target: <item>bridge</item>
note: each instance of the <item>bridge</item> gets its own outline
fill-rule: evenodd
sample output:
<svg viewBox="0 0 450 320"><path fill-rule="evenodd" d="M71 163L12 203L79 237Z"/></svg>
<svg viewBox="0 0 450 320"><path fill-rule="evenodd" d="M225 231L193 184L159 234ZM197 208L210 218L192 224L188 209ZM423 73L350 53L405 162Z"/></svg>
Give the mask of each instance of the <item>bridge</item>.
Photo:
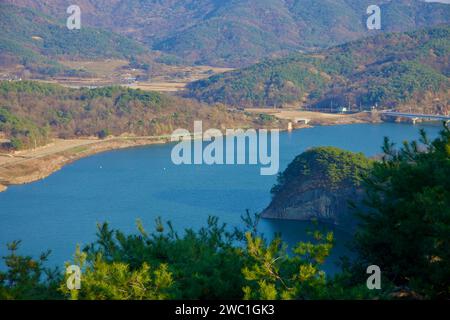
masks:
<svg viewBox="0 0 450 320"><path fill-rule="evenodd" d="M388 116L396 117L400 117L407 118L411 119L414 124L415 124L417 120L421 119L430 120L439 120L444 121L447 126L450 122L450 116L435 114L422 114L406 113L402 112L386 111L382 111L381 114Z"/></svg>

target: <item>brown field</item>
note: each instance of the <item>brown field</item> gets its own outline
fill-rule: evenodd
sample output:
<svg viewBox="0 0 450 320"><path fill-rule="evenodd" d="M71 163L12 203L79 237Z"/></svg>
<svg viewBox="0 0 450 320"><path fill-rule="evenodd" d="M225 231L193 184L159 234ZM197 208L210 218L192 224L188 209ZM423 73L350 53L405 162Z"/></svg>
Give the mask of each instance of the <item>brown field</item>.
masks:
<svg viewBox="0 0 450 320"><path fill-rule="evenodd" d="M142 70L133 69L128 67L128 60L108 59L103 61L68 61L62 60L60 63L74 69L83 69L96 76L87 78L73 77L56 77L46 82L59 84L70 87L84 87L82 86L92 87L112 85L122 85L149 91L170 92L176 92L184 89L188 83L208 77L212 75L229 71L234 69L208 66L180 66L158 65L149 77L151 78L146 81L128 81L124 78L132 78L145 75Z"/></svg>
<svg viewBox="0 0 450 320"><path fill-rule="evenodd" d="M116 85L128 86L132 88L138 88L143 90L165 92L173 92L183 90L188 83L205 78L216 74L234 70L230 68L226 68L207 66L173 66L161 64L152 65L151 73L143 70L130 68L128 60L118 59L106 59L104 60L59 60L58 62L69 68L77 70L81 69L86 71L91 75L87 77L74 77L57 76L43 80L30 78L33 80L75 88L84 87L96 87ZM16 75L20 74L24 71L24 67L19 65L13 66L4 66L0 67L0 79L10 79L12 75ZM148 80L134 80L137 78L143 79L148 78ZM30 75L24 77L24 79L29 79Z"/></svg>
<svg viewBox="0 0 450 320"><path fill-rule="evenodd" d="M115 75L120 69L128 65L128 61L119 59L108 59L104 60L95 61L89 60L78 61L68 60L64 60L58 61L62 64L70 68L75 69L84 69L89 72L96 74L99 77L111 77Z"/></svg>
<svg viewBox="0 0 450 320"><path fill-rule="evenodd" d="M168 92L175 92L177 91L184 90L187 84L187 81L186 83L182 82L138 82L134 83L136 84L128 85L130 88L139 89L146 91Z"/></svg>

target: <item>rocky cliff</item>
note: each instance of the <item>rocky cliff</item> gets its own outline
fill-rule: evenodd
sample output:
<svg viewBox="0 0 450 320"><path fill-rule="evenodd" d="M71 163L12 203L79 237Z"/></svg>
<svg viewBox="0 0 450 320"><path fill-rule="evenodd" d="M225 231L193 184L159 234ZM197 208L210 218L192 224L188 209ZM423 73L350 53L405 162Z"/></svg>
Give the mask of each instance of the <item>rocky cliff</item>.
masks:
<svg viewBox="0 0 450 320"><path fill-rule="evenodd" d="M263 211L262 216L266 218L301 220L315 220L330 223L344 227L352 227L355 223L352 210L349 206L350 201L357 203L361 201L364 195L361 185L363 178L367 173L373 162L360 153L357 154L331 147L322 147L311 149L296 157L284 172L279 175L278 182L272 189L273 198L271 204Z"/></svg>

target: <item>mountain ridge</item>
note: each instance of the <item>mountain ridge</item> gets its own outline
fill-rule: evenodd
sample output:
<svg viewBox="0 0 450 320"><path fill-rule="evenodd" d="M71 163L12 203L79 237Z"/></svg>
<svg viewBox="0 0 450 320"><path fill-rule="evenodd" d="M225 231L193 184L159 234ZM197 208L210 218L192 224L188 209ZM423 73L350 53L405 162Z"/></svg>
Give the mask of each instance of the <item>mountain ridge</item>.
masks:
<svg viewBox="0 0 450 320"><path fill-rule="evenodd" d="M208 103L217 102L235 106L258 107L280 107L294 104L299 106L318 109L329 109L334 107L334 111L341 107L369 109L377 105L394 108L407 106L413 108L424 102L432 104L433 111L448 112L449 81L450 69L449 59L450 47L450 25L405 33L390 33L358 40L320 51L313 54L292 54L287 58L269 59L254 65L191 83L188 95Z"/></svg>
<svg viewBox="0 0 450 320"><path fill-rule="evenodd" d="M59 73L63 73L72 75L83 71L70 69L58 63L59 57L69 57L73 59L124 58L148 54L149 50L135 41L114 33L94 28L83 28L79 30L68 30L62 22L33 9L23 8L3 3L0 3L0 27L2 31L0 38L0 55L5 64L21 64L34 73L53 75Z"/></svg>
<svg viewBox="0 0 450 320"><path fill-rule="evenodd" d="M116 32L144 43L150 48L164 51L182 58L189 63L236 67L249 65L265 57L275 57L292 51L326 47L350 41L369 35L378 33L378 31L368 31L365 22L368 16L366 12L368 6L374 4L369 0L240 0L219 1L215 0L145 0L115 0L111 1L95 0L83 0L78 3L82 10L82 21L88 26L98 27ZM404 0L388 1L378 1L382 12L382 31L408 31L438 24L450 22L450 6L440 3L428 3L417 0ZM5 0L3 1L37 9L60 19L67 19L66 8L72 3L68 0Z"/></svg>

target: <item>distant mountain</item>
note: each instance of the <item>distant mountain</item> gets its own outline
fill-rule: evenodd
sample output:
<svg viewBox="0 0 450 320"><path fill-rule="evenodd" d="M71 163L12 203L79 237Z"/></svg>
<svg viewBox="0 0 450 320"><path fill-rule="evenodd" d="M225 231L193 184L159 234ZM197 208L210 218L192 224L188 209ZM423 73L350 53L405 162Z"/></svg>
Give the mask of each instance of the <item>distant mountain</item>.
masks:
<svg viewBox="0 0 450 320"><path fill-rule="evenodd" d="M94 28L83 28L79 30L68 30L64 22L60 21L34 10L0 3L0 55L2 63L7 64L15 63L25 65L30 71L38 73L53 74L70 71L58 63L57 59L62 57L90 59L103 58L128 58L146 53L150 50L135 41L120 35Z"/></svg>
<svg viewBox="0 0 450 320"><path fill-rule="evenodd" d="M423 111L426 107L442 113L449 112L450 66L449 62L450 52L450 26L444 26L407 33L384 34L352 42L311 54L293 54L289 57L265 61L246 68L229 72L192 83L189 88L191 96L206 102L218 102L238 106L263 106L278 107L289 104L319 108L337 108L341 107L360 108L369 108L376 105L401 108L416 108Z"/></svg>
<svg viewBox="0 0 450 320"><path fill-rule="evenodd" d="M331 46L377 33L366 29L367 7L375 3L371 0L171 0L80 0L76 2L82 8L82 21L88 26L101 27L133 38L144 43L151 48L175 55L193 63L229 66L243 66L257 61L264 57L281 55L289 51ZM382 0L377 2L381 7L383 31L407 31L450 22L450 6L442 3L428 3L418 0ZM18 5L31 7L61 19L67 18L66 8L74 2L70 0L2 0Z"/></svg>

